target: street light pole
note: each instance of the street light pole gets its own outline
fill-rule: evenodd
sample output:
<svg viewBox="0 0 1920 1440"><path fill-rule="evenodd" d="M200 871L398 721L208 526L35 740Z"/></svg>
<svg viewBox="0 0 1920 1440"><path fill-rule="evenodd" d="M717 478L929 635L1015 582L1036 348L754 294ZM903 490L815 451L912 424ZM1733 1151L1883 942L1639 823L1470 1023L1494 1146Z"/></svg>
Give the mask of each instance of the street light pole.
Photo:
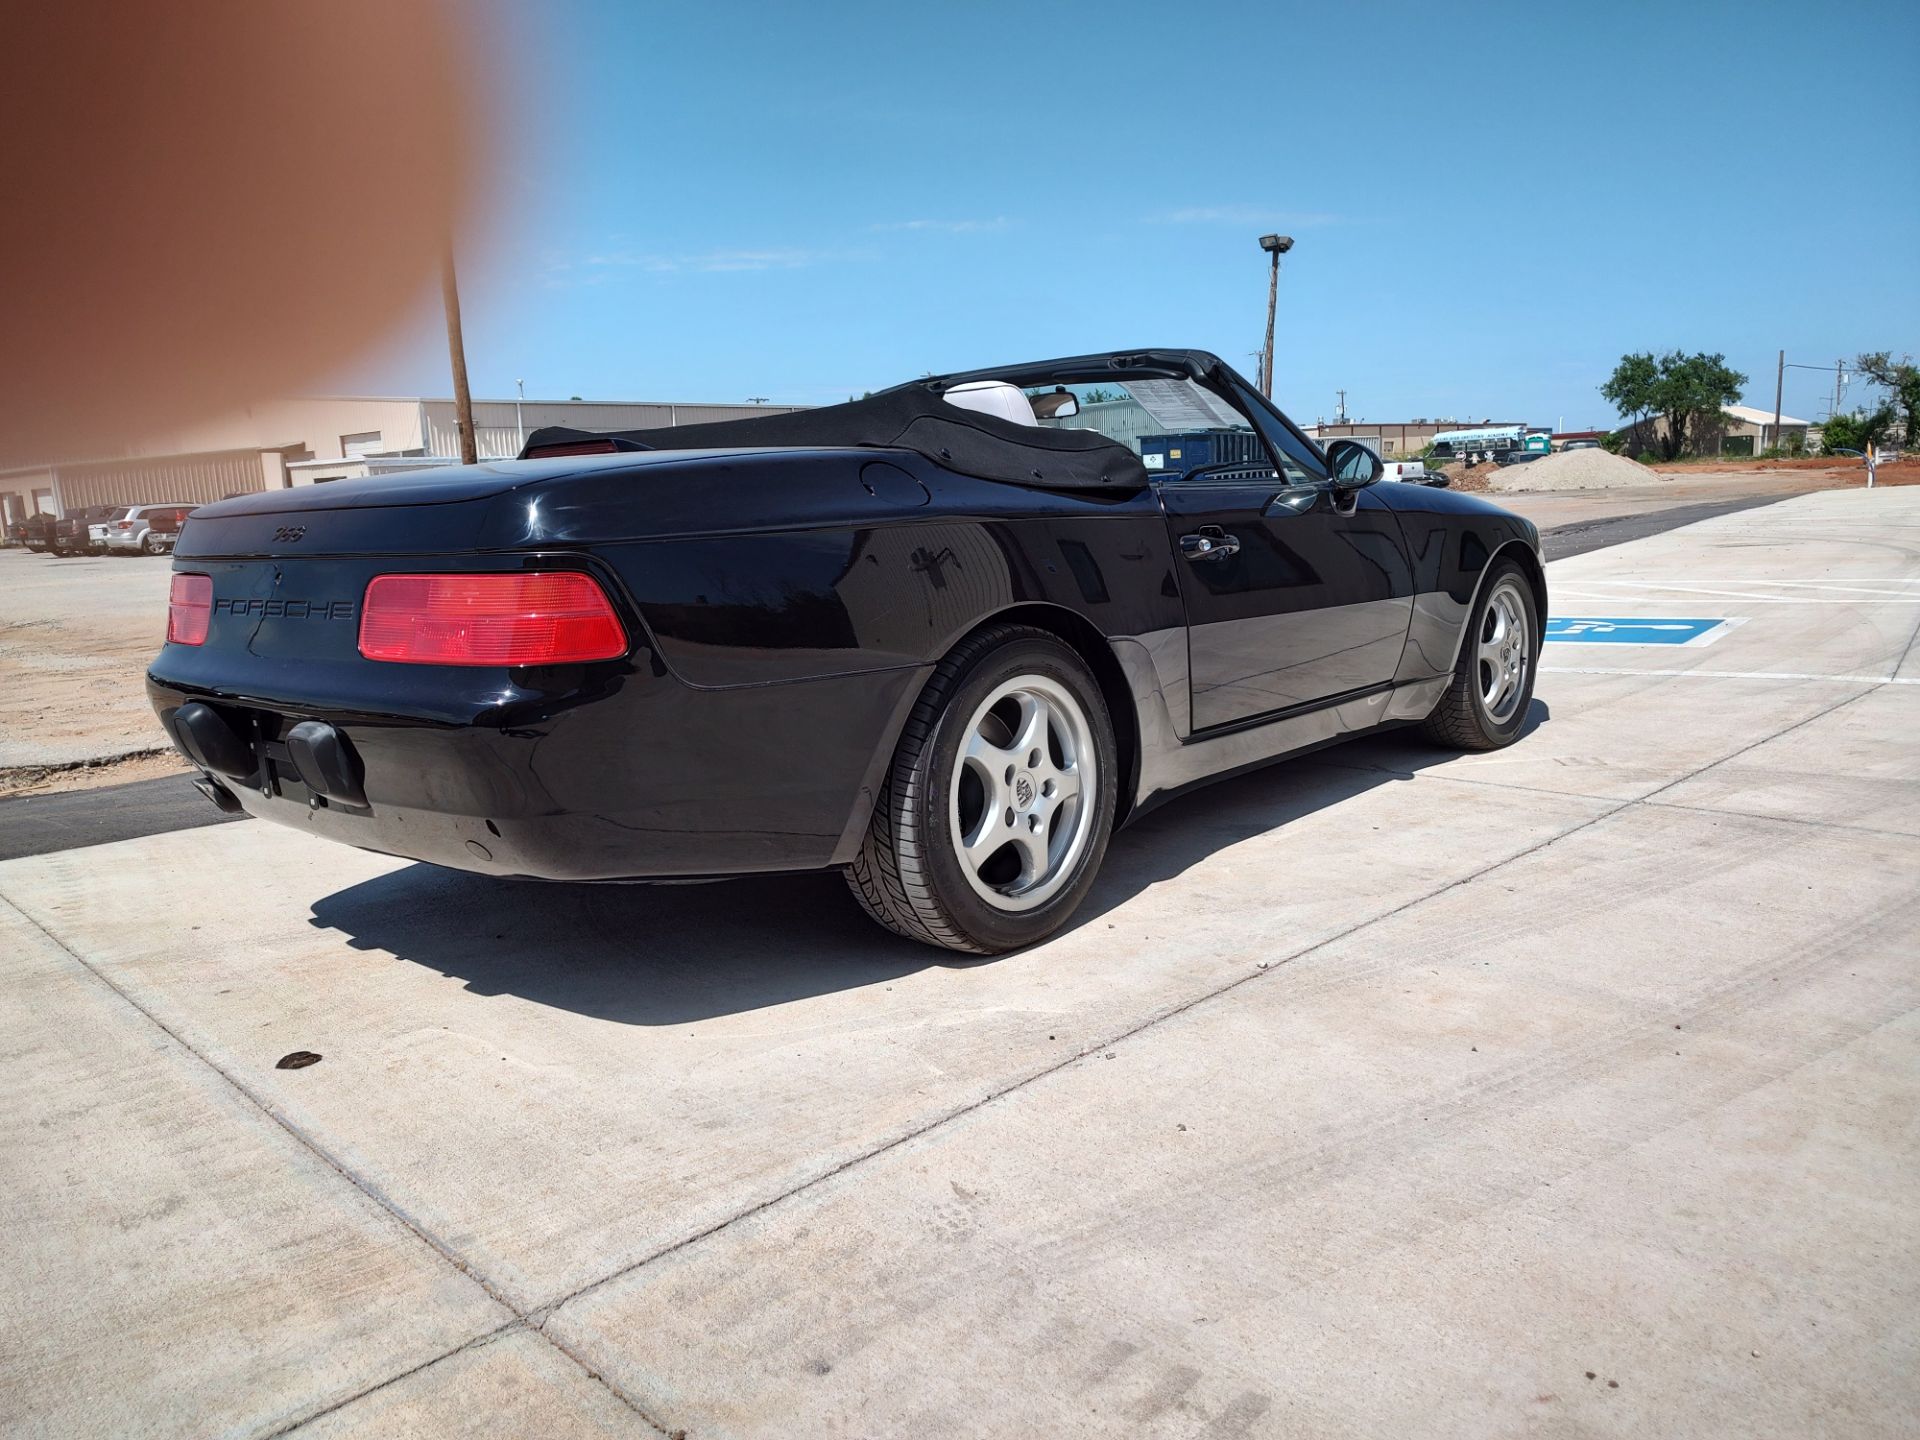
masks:
<svg viewBox="0 0 1920 1440"><path fill-rule="evenodd" d="M1264 354L1260 382L1263 395L1271 400L1274 353L1274 338L1277 303L1277 286L1281 256L1291 249L1294 243L1291 236L1270 234L1259 237L1260 248L1271 255L1269 300L1265 333Z"/></svg>
<svg viewBox="0 0 1920 1440"><path fill-rule="evenodd" d="M1784 357L1784 350L1780 350L1778 358L1776 389L1776 404L1773 424L1772 447L1779 448L1781 444L1781 435L1784 371L1786 364Z"/></svg>
<svg viewBox="0 0 1920 1440"><path fill-rule="evenodd" d="M526 443L526 433L524 427L523 413L524 393L524 379L516 379L516 426L519 449L524 451Z"/></svg>

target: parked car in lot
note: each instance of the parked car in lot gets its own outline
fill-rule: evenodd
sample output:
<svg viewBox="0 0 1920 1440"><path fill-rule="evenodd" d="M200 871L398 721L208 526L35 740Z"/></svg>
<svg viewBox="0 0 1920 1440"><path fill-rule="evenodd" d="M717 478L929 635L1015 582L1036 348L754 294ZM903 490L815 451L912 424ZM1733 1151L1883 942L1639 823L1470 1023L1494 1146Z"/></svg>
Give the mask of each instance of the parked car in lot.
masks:
<svg viewBox="0 0 1920 1440"><path fill-rule="evenodd" d="M131 507L119 506L108 510L104 516L91 522L87 528L88 542L87 551L93 554L103 554L107 552L108 544L107 533L111 525L130 511Z"/></svg>
<svg viewBox="0 0 1920 1440"><path fill-rule="evenodd" d="M1430 471L1422 459L1404 460L1392 460L1382 459L1382 478L1406 483L1446 487L1450 482L1441 472Z"/></svg>
<svg viewBox="0 0 1920 1440"><path fill-rule="evenodd" d="M51 549L54 528L56 523L55 517L40 512L36 512L15 523L19 542L34 553L45 553Z"/></svg>
<svg viewBox="0 0 1920 1440"><path fill-rule="evenodd" d="M118 516L127 507L115 505L84 506L67 512L55 522L49 548L54 555L63 556L105 552L104 538L96 541L92 532L95 525Z"/></svg>
<svg viewBox="0 0 1920 1440"><path fill-rule="evenodd" d="M1037 941L1064 925L1092 886L1112 831L1187 788L1378 727L1415 723L1440 744L1479 751L1512 744L1526 723L1548 601L1536 528L1479 497L1416 485L1381 485L1378 457L1350 440L1321 449L1229 366L1204 351L1143 351L1093 355L927 378L844 405L736 422L606 434L548 428L532 434L521 459L250 495L197 509L178 538L165 643L147 675L155 710L213 802L361 847L490 875L572 881L705 878L753 872L840 868L869 915L901 936L987 954ZM1159 479L1125 440L1074 427L1075 387L1099 387L1169 411L1230 407L1260 439L1259 453Z"/></svg>
<svg viewBox="0 0 1920 1440"><path fill-rule="evenodd" d="M148 530L141 547L149 553L163 553L173 548L184 522L194 507L186 505L155 507L152 514L148 516Z"/></svg>
<svg viewBox="0 0 1920 1440"><path fill-rule="evenodd" d="M193 506L177 502L126 507L122 512L90 527L105 552L121 551L161 554L171 547L181 521ZM157 529L156 522L165 519L170 528L165 530Z"/></svg>

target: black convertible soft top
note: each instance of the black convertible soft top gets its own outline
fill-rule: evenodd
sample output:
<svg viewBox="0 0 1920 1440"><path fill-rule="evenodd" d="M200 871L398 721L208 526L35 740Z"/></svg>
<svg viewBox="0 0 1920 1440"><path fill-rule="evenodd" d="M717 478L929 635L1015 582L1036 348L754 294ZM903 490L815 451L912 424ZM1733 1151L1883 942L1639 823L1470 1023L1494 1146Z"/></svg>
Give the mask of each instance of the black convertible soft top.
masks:
<svg viewBox="0 0 1920 1440"><path fill-rule="evenodd" d="M620 450L681 450L744 447L871 447L911 449L956 472L990 480L1053 490L1134 492L1147 486L1147 470L1131 448L1094 431L1026 426L953 405L942 399L933 382L917 382L844 404L755 418L633 431L592 432L563 427L543 427L530 434L521 456L532 459L555 448L609 440Z"/></svg>

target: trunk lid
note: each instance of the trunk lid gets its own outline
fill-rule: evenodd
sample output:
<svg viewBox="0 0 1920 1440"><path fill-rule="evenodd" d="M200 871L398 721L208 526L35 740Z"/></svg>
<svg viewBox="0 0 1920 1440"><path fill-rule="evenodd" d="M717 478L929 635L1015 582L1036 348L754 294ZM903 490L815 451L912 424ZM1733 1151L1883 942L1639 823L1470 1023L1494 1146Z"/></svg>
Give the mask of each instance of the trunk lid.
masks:
<svg viewBox="0 0 1920 1440"><path fill-rule="evenodd" d="M862 480L868 466L889 452L822 448L806 450L657 451L498 462L261 492L199 508L186 520L176 549L178 559L331 556L427 556L576 548L725 530L743 531L864 521L928 501L918 481L903 480L919 499Z"/></svg>

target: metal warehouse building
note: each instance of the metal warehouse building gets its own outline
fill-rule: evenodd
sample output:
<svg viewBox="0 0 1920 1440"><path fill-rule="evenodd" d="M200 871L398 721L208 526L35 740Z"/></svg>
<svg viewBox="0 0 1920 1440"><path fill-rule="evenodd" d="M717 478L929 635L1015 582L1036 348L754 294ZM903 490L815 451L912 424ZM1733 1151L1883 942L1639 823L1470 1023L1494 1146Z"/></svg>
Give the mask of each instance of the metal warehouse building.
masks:
<svg viewBox="0 0 1920 1440"><path fill-rule="evenodd" d="M37 512L57 514L88 505L176 502L203 504L235 494L350 477L455 463L460 449L454 401L440 398L322 397L261 403L238 415L157 437L114 456L80 453L64 458L0 461L0 505L9 517ZM473 404L476 445L481 459L509 458L518 452L525 434L548 424L595 430L651 428L785 413L801 407L772 405L654 402L476 400Z"/></svg>

